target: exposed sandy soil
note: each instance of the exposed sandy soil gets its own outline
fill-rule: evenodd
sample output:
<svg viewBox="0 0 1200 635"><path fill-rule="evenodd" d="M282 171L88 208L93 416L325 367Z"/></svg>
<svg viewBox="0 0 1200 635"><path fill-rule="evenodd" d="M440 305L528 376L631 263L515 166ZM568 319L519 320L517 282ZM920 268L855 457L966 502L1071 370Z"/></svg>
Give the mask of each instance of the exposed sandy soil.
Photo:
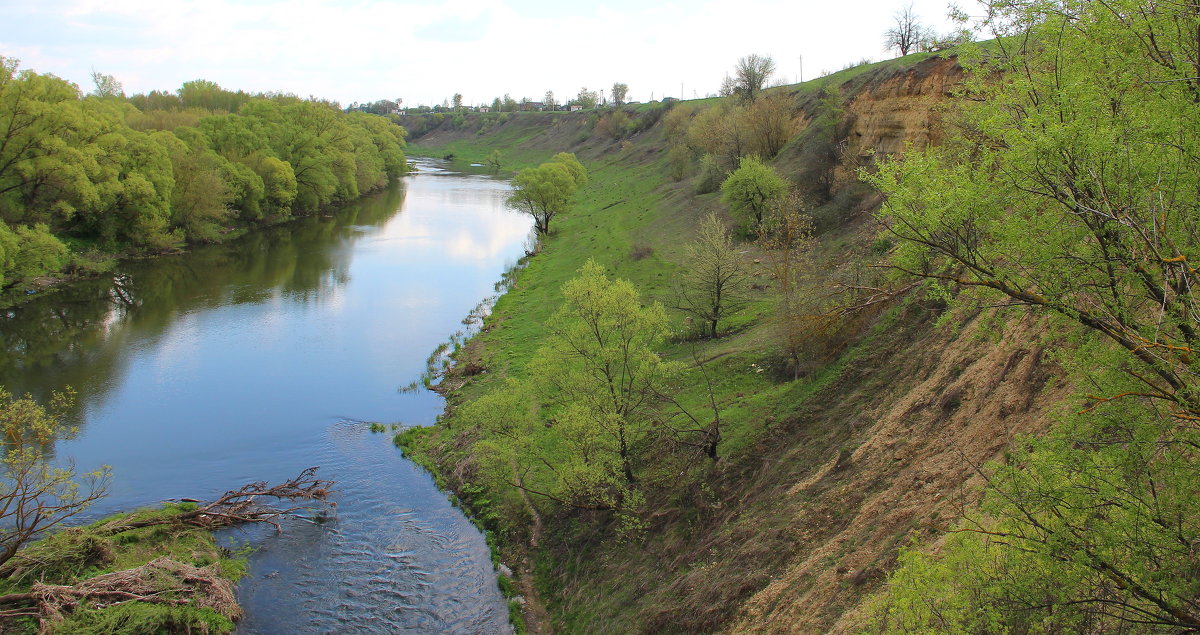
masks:
<svg viewBox="0 0 1200 635"><path fill-rule="evenodd" d="M997 341L980 316L973 318L956 331L944 326L908 346L893 351L886 382L869 381L842 397L857 405L842 423L854 429L853 440L862 442L851 453L830 455L823 464L798 472L792 485L779 493L797 529L797 543L782 571L744 604L726 632L851 632L861 626L853 609L868 591L876 589L895 558L895 549L912 530L930 533L948 524L977 499L981 480L975 468L999 457L1014 435L1043 431L1052 420L1045 404L1061 403L1069 391L1056 368L1045 359L1038 322L1029 316L1007 323Z"/></svg>

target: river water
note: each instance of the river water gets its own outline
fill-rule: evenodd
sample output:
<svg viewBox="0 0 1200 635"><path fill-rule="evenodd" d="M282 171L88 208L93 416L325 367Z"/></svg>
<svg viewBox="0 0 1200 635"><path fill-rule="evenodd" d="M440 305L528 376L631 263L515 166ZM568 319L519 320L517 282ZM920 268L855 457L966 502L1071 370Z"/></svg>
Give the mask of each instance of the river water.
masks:
<svg viewBox="0 0 1200 635"><path fill-rule="evenodd" d="M419 173L328 217L306 219L179 256L125 265L113 277L80 283L8 311L0 327L0 382L14 392L42 396L68 385L77 390L77 438L57 444L56 455L84 472L106 463L115 473L108 497L95 507L92 515L144 506L177 497L211 498L250 481L288 479L309 466L320 466L320 477L336 480L336 515L324 525L290 521L281 535L259 529L226 531L225 542L251 544L250 574L238 588L246 612L239 633L364 632L507 632L507 608L497 588L484 538L420 469L404 459L386 434L371 433L367 422L429 425L444 405L432 392L403 393L397 389L420 376L429 353L452 334L526 248L530 220L502 206L509 185L493 178L451 172L437 162L423 162Z"/></svg>

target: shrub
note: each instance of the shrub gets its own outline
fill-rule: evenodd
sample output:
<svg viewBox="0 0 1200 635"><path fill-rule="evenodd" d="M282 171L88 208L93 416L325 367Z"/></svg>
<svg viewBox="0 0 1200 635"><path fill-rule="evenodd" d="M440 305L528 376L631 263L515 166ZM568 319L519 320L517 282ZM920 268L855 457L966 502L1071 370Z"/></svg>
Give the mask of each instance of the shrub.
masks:
<svg viewBox="0 0 1200 635"><path fill-rule="evenodd" d="M672 179L677 182L686 177L691 164L691 152L685 145L672 145L668 152L669 172Z"/></svg>
<svg viewBox="0 0 1200 635"><path fill-rule="evenodd" d="M18 242L18 248L13 270L14 278L27 279L60 271L70 260L69 250L59 239L52 235L45 224L39 224L32 227L18 227L15 232Z"/></svg>
<svg viewBox="0 0 1200 635"><path fill-rule="evenodd" d="M695 190L697 194L704 194L717 191L725 178L725 172L720 166L716 158L711 154L706 154L700 159L699 172L695 185Z"/></svg>

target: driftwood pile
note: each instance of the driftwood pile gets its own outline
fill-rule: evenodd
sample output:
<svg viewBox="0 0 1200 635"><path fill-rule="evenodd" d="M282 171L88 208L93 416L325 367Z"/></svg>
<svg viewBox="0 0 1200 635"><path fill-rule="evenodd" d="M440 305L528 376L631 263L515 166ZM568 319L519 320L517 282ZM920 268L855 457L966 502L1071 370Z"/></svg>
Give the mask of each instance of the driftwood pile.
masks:
<svg viewBox="0 0 1200 635"><path fill-rule="evenodd" d="M72 585L34 583L29 592L0 595L0 620L36 616L42 633L49 632L73 612L81 608L101 609L128 602L137 602L210 609L234 621L243 613L236 601L234 583L220 574L218 563L199 568L167 557L159 557L139 567L96 576ZM250 483L211 502L181 499L198 504L195 509L172 515L148 518L135 516L121 518L89 531L98 536L113 536L136 529L164 525L186 526L212 530L244 523L267 523L280 532L283 518L311 508L312 502L331 507L335 504L327 500L332 492L332 482L316 478L317 468L309 468L295 478L275 486L262 482ZM0 577L14 578L37 573L39 556L17 554L0 572Z"/></svg>

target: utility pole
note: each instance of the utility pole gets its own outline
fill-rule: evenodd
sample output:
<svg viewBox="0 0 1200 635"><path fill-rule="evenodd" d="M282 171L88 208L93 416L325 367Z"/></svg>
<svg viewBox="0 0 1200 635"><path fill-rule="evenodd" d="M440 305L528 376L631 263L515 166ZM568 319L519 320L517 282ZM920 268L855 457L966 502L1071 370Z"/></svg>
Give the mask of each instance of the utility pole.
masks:
<svg viewBox="0 0 1200 635"><path fill-rule="evenodd" d="M799 66L800 70L799 79L799 83L803 83L803 60L802 56L803 55L799 56Z"/></svg>

